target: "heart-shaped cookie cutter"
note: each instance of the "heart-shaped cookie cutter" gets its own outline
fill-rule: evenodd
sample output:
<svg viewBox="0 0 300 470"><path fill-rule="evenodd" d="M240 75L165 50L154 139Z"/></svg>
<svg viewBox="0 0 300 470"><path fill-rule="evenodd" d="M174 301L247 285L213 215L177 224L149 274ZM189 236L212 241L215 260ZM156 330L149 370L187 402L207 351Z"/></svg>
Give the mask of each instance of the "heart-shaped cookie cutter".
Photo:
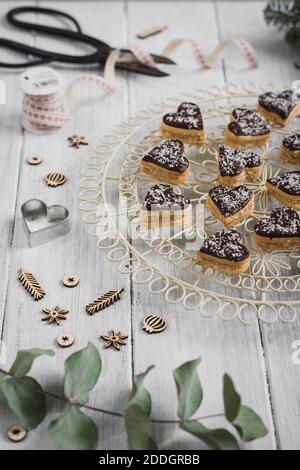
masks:
<svg viewBox="0 0 300 470"><path fill-rule="evenodd" d="M47 243L56 239L62 237L68 233L70 229L70 222L68 209L61 205L54 205L48 206L42 201L38 199L30 199L21 206L21 211L23 218L25 230L28 240L29 246L32 247Z"/></svg>

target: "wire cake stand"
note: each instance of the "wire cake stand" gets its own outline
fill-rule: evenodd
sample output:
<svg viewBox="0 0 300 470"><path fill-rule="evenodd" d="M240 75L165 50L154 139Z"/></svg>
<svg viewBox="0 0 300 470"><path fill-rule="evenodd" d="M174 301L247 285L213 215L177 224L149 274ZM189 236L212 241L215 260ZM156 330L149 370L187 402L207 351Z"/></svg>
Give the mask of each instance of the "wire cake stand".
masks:
<svg viewBox="0 0 300 470"><path fill-rule="evenodd" d="M216 87L183 94L169 99L129 118L96 144L86 162L80 183L80 209L84 212L83 219L89 226L89 234L95 238L97 247L106 251L108 260L119 263L119 272L129 275L134 283L144 284L152 294L161 294L168 303L181 303L185 309L194 309L204 317L218 316L225 321L237 319L246 324L252 324L259 320L269 323L279 320L290 323L296 320L300 311L299 295L300 287L300 252L281 252L266 253L258 248L253 238L253 227L258 220L267 216L271 210L281 204L268 195L265 188L265 180L282 172L295 170L295 166L280 159L280 143L285 135L295 132L297 120L286 128L273 126L273 138L268 144L255 149L263 157L263 169L261 177L257 181L246 180L244 184L253 190L255 197L255 213L237 227L251 253L250 270L240 275L230 275L202 268L195 263L195 255L203 243L204 238L223 228L204 206L209 189L217 184L217 151L220 144L224 142L224 130L232 110L239 105L255 110L258 95L266 91L277 90L272 84L260 89L253 84L239 86L228 84L222 88ZM156 182L140 172L140 160L147 151L162 140L159 129L163 113L176 110L181 101L191 101L199 105L202 112L206 134L206 144L200 147L187 146L187 154L191 161L192 170L187 183L175 187L176 191L190 198L201 210L202 218L200 223L194 219L189 226L181 230L147 229L141 225L139 214L146 192Z"/></svg>

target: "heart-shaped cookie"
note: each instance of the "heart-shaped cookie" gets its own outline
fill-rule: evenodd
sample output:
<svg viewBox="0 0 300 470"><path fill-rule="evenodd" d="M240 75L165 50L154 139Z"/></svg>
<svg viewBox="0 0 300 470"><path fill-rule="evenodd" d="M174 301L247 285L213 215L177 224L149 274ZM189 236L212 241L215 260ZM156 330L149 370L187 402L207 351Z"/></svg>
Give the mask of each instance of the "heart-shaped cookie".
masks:
<svg viewBox="0 0 300 470"><path fill-rule="evenodd" d="M40 245L61 237L70 231L69 211L64 206L58 205L47 206L43 201L36 199L30 199L21 206L21 211L23 218L26 232L30 246L32 247Z"/></svg>
<svg viewBox="0 0 300 470"><path fill-rule="evenodd" d="M190 205L190 200L179 194L175 192L172 186L164 184L156 184L150 188L146 195L144 202L143 207L144 208L150 211L163 210L181 210Z"/></svg>
<svg viewBox="0 0 300 470"><path fill-rule="evenodd" d="M172 187L173 186L162 184L156 184L150 188L146 195L142 208L141 214L142 224L150 226L158 226L185 225L190 221L191 213L191 204L190 200L181 195L176 193Z"/></svg>
<svg viewBox="0 0 300 470"><path fill-rule="evenodd" d="M170 171L176 171L182 173L190 166L189 161L184 154L184 146L182 142L178 140L166 140L155 147L151 150L143 157L142 162L148 162L166 169Z"/></svg>
<svg viewBox="0 0 300 470"><path fill-rule="evenodd" d="M282 142L281 149L281 158L284 160L289 161L293 163L300 163L300 133L295 133L284 138Z"/></svg>
<svg viewBox="0 0 300 470"><path fill-rule="evenodd" d="M254 230L257 243L263 249L269 251L277 250L298 249L300 248L300 216L295 210L289 207L279 207L272 211L269 218L261 220L255 225Z"/></svg>
<svg viewBox="0 0 300 470"><path fill-rule="evenodd" d="M247 176L252 179L256 179L261 175L262 167L262 159L258 154L240 149L235 149L224 145L219 146L219 179L220 183L226 186L233 187L241 184Z"/></svg>
<svg viewBox="0 0 300 470"><path fill-rule="evenodd" d="M141 168L144 173L148 174L157 179L164 182L176 184L185 182L189 176L190 168L190 162L184 154L184 146L182 142L178 140L166 140L149 151L141 160Z"/></svg>
<svg viewBox="0 0 300 470"><path fill-rule="evenodd" d="M298 115L300 110L300 95L292 90L284 90L282 93L268 92L260 95L258 100L259 104L258 109L266 118L279 123L284 126L290 123L292 119Z"/></svg>
<svg viewBox="0 0 300 470"><path fill-rule="evenodd" d="M268 123L261 115L246 108L235 108L232 113L232 121L228 125L226 129L225 134L227 141L233 144L241 145L256 144L261 144L266 142L271 136L271 129Z"/></svg>
<svg viewBox="0 0 300 470"><path fill-rule="evenodd" d="M216 233L205 240L203 245L197 255L196 260L198 263L205 267L209 267L220 271L224 271L229 273L236 274L243 272L248 269L250 261L250 255L248 249L241 243L242 237L240 233L235 230L229 230L225 229Z"/></svg>
<svg viewBox="0 0 300 470"><path fill-rule="evenodd" d="M200 109L195 103L185 102L180 104L176 112L168 113L163 116L163 121L161 127L162 134L166 138L177 138L183 141L183 142L197 145L204 142L205 135L203 128L203 121Z"/></svg>
<svg viewBox="0 0 300 470"><path fill-rule="evenodd" d="M199 108L195 103L185 102L180 104L176 112L172 113L168 113L163 116L163 122L170 126L175 127L191 130L192 129L203 129L203 122L201 112Z"/></svg>
<svg viewBox="0 0 300 470"><path fill-rule="evenodd" d="M266 182L266 186L268 193L275 197L276 199L293 208L300 209L300 171L294 171L292 172L287 172L279 175L275 177L269 178Z"/></svg>
<svg viewBox="0 0 300 470"><path fill-rule="evenodd" d="M206 204L213 215L227 227L232 227L251 214L254 208L254 197L251 190L244 186L239 186L234 188L230 188L223 186L217 186L209 191L209 192Z"/></svg>

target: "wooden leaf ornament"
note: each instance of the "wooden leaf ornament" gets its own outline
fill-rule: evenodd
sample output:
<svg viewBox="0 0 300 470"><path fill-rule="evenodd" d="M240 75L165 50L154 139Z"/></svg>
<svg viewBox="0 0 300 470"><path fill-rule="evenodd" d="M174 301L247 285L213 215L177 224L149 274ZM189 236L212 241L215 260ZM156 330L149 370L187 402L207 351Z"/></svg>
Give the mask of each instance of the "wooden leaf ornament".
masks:
<svg viewBox="0 0 300 470"><path fill-rule="evenodd" d="M144 318L143 325L143 329L148 333L157 333L161 332L165 330L167 326L167 323L164 318L158 315L148 315Z"/></svg>
<svg viewBox="0 0 300 470"><path fill-rule="evenodd" d="M52 187L56 187L62 185L66 182L67 179L66 176L60 173L49 173L45 178L45 180L48 186Z"/></svg>
<svg viewBox="0 0 300 470"><path fill-rule="evenodd" d="M121 293L124 291L124 287L119 290L111 290L106 293L102 296L96 300L86 305L86 312L90 315L92 315L106 308L111 305L115 302L119 300L120 300Z"/></svg>
<svg viewBox="0 0 300 470"><path fill-rule="evenodd" d="M45 294L45 292L42 288L37 280L32 273L26 272L22 269L19 278L20 281L23 286L36 301L40 300L40 299L44 298Z"/></svg>

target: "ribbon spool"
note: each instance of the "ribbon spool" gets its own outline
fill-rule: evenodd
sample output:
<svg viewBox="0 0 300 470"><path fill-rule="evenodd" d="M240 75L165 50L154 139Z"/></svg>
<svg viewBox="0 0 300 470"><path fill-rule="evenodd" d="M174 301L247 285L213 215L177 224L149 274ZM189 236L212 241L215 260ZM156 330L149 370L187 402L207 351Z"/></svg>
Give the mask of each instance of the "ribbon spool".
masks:
<svg viewBox="0 0 300 470"><path fill-rule="evenodd" d="M20 80L23 93L24 93L22 107L22 127L26 130L34 134L41 135L45 135L54 133L61 129L64 125L71 117L74 111L73 89L76 84L82 83L93 84L100 88L106 94L111 93L116 90L115 75L115 64L119 55L119 50L113 50L110 54L105 65L103 77L92 75L83 75L66 87L66 80L61 74L49 67L43 66L32 67L21 74Z"/></svg>

